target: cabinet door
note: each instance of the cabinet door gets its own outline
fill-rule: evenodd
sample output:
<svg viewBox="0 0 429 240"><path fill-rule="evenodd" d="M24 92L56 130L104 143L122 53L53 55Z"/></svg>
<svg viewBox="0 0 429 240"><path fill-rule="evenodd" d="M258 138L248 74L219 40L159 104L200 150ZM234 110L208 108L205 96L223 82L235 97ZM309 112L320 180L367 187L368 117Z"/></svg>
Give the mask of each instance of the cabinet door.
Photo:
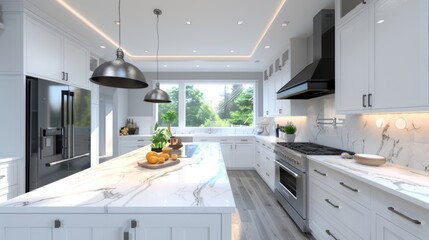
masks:
<svg viewBox="0 0 429 240"><path fill-rule="evenodd" d="M237 167L253 167L254 165L254 160L255 156L254 151L254 144L246 144L236 143L235 146L234 161L234 165Z"/></svg>
<svg viewBox="0 0 429 240"><path fill-rule="evenodd" d="M221 143L221 148L222 154L225 164L227 168L232 167L234 166L233 159L233 144L231 143Z"/></svg>
<svg viewBox="0 0 429 240"><path fill-rule="evenodd" d="M269 80L264 80L263 83L263 115L264 117L269 116L269 98Z"/></svg>
<svg viewBox="0 0 429 240"><path fill-rule="evenodd" d="M137 235L139 240L217 240L221 240L221 219L220 214L144 214L139 221L139 225L137 228Z"/></svg>
<svg viewBox="0 0 429 240"><path fill-rule="evenodd" d="M366 7L362 12L357 15L349 22L339 29L337 29L336 38L336 85L335 98L337 111L342 112L353 111L365 109L367 98L368 90L368 86L370 78L369 57L370 46L369 39L369 11Z"/></svg>
<svg viewBox="0 0 429 240"><path fill-rule="evenodd" d="M26 20L26 31L25 38L26 54L25 52L26 60L26 70L27 74L52 80L60 81L62 78L62 39L61 35L34 19L27 17Z"/></svg>
<svg viewBox="0 0 429 240"><path fill-rule="evenodd" d="M335 1L336 25L338 26L342 24L351 18L358 12L363 8L368 6L367 5L373 0L337 0Z"/></svg>
<svg viewBox="0 0 429 240"><path fill-rule="evenodd" d="M375 41L375 63L374 97L373 104L374 108L388 110L393 108L399 110L403 107L420 107L429 105L428 56L428 0L379 0L374 4L375 12L375 18L374 23L375 33L374 37Z"/></svg>
<svg viewBox="0 0 429 240"><path fill-rule="evenodd" d="M88 89L90 89L89 72L89 54L87 50L78 44L67 39L64 39L64 71L66 72L67 76L66 80L70 82L71 84Z"/></svg>
<svg viewBox="0 0 429 240"><path fill-rule="evenodd" d="M376 215L376 239L379 240L416 240L420 239L415 236L396 225L380 216L381 215Z"/></svg>
<svg viewBox="0 0 429 240"><path fill-rule="evenodd" d="M290 64L286 64L282 69L281 71L276 73L278 75L276 79L275 86L275 92L276 92L286 84L290 79ZM277 100L277 96L275 96L275 107L276 105L275 115L288 115L288 113L290 109L290 100L286 100L282 99L283 100Z"/></svg>

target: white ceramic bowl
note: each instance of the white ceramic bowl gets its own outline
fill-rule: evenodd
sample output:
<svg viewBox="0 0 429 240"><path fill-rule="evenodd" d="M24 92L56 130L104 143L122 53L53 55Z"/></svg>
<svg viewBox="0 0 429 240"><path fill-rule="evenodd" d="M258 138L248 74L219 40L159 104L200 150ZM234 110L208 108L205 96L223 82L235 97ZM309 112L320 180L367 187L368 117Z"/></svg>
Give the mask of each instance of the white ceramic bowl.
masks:
<svg viewBox="0 0 429 240"><path fill-rule="evenodd" d="M354 157L355 161L361 164L373 166L378 166L383 165L386 161L385 157L377 155L367 154L355 154Z"/></svg>

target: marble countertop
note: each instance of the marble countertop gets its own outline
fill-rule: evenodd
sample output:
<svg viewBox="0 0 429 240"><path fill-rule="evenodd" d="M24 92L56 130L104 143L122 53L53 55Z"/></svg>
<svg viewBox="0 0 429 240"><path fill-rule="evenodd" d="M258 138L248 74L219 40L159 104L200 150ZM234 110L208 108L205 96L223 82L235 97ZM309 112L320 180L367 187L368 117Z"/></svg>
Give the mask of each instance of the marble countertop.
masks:
<svg viewBox="0 0 429 240"><path fill-rule="evenodd" d="M149 150L149 146L144 147L123 155L111 160L58 181L12 199L0 204L0 213L230 213L235 211L235 204L230 184L221 152L220 145L216 143L189 144L196 150L191 158L180 158L181 162L177 165L155 170L138 167L136 161L144 159L146 154Z"/></svg>
<svg viewBox="0 0 429 240"><path fill-rule="evenodd" d="M364 165L358 163L353 159L343 159L338 156L308 156L310 160L312 160L336 170L356 179L364 182L372 186L387 192L411 202L424 208L429 209L429 175L427 173L398 165L389 163L377 167Z"/></svg>
<svg viewBox="0 0 429 240"><path fill-rule="evenodd" d="M257 135L251 134L232 134L224 133L226 134L216 133L209 134L207 133L198 133L194 134L174 134L174 136L181 137L232 137L255 136ZM122 138L129 138L148 137L152 137L152 134L141 134L137 135L133 135L119 136Z"/></svg>

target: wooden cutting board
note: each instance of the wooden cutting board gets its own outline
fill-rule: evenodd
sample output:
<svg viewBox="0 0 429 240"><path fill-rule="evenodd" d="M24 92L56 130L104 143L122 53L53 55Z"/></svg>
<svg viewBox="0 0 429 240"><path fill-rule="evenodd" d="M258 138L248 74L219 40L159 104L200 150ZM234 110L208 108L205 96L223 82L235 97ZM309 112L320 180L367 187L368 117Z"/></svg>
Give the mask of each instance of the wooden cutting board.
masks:
<svg viewBox="0 0 429 240"><path fill-rule="evenodd" d="M179 164L180 163L180 159L174 160L176 161L169 160L161 164L155 163L157 164L151 164L149 163L145 160L139 161L137 162L138 166L149 169L158 169L167 167Z"/></svg>

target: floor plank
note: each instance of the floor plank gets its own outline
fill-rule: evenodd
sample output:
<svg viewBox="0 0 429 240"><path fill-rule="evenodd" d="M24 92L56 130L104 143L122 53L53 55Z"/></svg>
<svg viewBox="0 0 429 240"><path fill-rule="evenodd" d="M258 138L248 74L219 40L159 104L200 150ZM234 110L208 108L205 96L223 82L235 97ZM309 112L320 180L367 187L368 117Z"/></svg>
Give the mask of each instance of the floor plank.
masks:
<svg viewBox="0 0 429 240"><path fill-rule="evenodd" d="M233 214L232 221L233 240L306 240L310 239L308 236L304 235L294 223L276 200L274 194L271 190L259 176L256 171L237 171L228 171L228 174L237 208L236 213Z"/></svg>

